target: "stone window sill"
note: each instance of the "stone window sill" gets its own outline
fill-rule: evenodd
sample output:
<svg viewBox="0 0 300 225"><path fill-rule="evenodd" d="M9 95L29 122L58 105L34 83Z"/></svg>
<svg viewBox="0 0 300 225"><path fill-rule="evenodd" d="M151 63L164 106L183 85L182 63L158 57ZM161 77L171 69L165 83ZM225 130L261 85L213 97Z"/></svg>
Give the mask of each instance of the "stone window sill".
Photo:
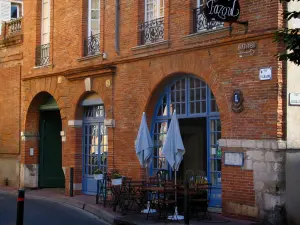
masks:
<svg viewBox="0 0 300 225"><path fill-rule="evenodd" d="M193 44L201 42L206 43L207 43L207 41L217 40L218 39L228 37L230 36L230 27L224 27L222 28L216 29L214 30L204 31L187 35L183 37L184 44Z"/></svg>
<svg viewBox="0 0 300 225"><path fill-rule="evenodd" d="M48 64L46 65L38 66L34 66L33 69L37 69L48 68L52 68L53 66L53 64Z"/></svg>
<svg viewBox="0 0 300 225"><path fill-rule="evenodd" d="M139 53L145 52L146 51L150 51L148 50L152 51L156 50L165 49L169 47L170 41L168 40L163 40L158 42L142 45L131 48L131 50L138 54Z"/></svg>
<svg viewBox="0 0 300 225"><path fill-rule="evenodd" d="M104 56L103 55L102 53L100 53L93 55L85 56L76 60L79 62L89 60L100 57Z"/></svg>

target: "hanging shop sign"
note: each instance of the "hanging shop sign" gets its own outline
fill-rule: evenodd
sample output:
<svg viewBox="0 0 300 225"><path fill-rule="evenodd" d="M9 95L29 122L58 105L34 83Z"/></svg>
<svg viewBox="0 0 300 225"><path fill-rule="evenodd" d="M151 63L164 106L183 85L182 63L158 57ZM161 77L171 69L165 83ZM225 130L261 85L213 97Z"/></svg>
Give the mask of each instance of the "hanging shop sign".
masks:
<svg viewBox="0 0 300 225"><path fill-rule="evenodd" d="M257 46L256 42L251 42L247 43L242 43L238 45L238 53L240 57L251 56L253 56L255 54Z"/></svg>
<svg viewBox="0 0 300 225"><path fill-rule="evenodd" d="M243 166L244 164L244 153L240 152L225 152L224 155L224 164L227 166Z"/></svg>
<svg viewBox="0 0 300 225"><path fill-rule="evenodd" d="M289 101L290 105L300 106L300 93L290 93L289 96Z"/></svg>
<svg viewBox="0 0 300 225"><path fill-rule="evenodd" d="M236 90L233 92L232 99L232 108L233 112L238 113L242 112L244 108L243 103L244 99L243 94L240 90Z"/></svg>
<svg viewBox="0 0 300 225"><path fill-rule="evenodd" d="M204 9L204 13L208 21L209 20L214 20L222 22L234 22L238 20L240 15L240 5L238 0L206 0L206 3Z"/></svg>

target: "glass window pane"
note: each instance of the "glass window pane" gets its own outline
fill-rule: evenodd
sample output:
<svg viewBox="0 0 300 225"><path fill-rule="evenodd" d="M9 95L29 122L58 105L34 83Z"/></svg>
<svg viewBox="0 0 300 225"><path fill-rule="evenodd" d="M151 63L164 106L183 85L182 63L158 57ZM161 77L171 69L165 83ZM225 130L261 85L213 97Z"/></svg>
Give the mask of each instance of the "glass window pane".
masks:
<svg viewBox="0 0 300 225"><path fill-rule="evenodd" d="M206 88L201 88L201 98L202 100L206 99Z"/></svg>
<svg viewBox="0 0 300 225"><path fill-rule="evenodd" d="M200 113L200 102L196 102L196 113Z"/></svg>
<svg viewBox="0 0 300 225"><path fill-rule="evenodd" d="M190 78L190 88L194 88L194 79Z"/></svg>
<svg viewBox="0 0 300 225"><path fill-rule="evenodd" d="M186 112L185 107L185 103L182 103L181 106L181 114L185 114Z"/></svg>
<svg viewBox="0 0 300 225"><path fill-rule="evenodd" d="M194 101L195 99L194 93L194 89L193 89L191 90L190 91L190 101Z"/></svg>
<svg viewBox="0 0 300 225"><path fill-rule="evenodd" d="M91 0L91 9L100 9L100 1L98 0Z"/></svg>
<svg viewBox="0 0 300 225"><path fill-rule="evenodd" d="M12 5L11 8L11 18L16 18L14 19L18 18L18 9L16 5Z"/></svg>
<svg viewBox="0 0 300 225"><path fill-rule="evenodd" d="M100 16L99 10L91 10L91 19L95 20L99 20Z"/></svg>
<svg viewBox="0 0 300 225"><path fill-rule="evenodd" d="M211 133L211 143L209 144L214 145L215 145L215 133Z"/></svg>
<svg viewBox="0 0 300 225"><path fill-rule="evenodd" d="M194 79L196 80L195 85L195 87L200 87L200 82L202 82L198 79Z"/></svg>
<svg viewBox="0 0 300 225"><path fill-rule="evenodd" d="M195 113L195 105L194 104L196 103L192 102L190 104L190 113Z"/></svg>
<svg viewBox="0 0 300 225"><path fill-rule="evenodd" d="M176 102L180 102L180 98L181 100L180 95L180 91L176 91Z"/></svg>
<svg viewBox="0 0 300 225"><path fill-rule="evenodd" d="M200 89L195 89L196 93L196 100L200 100Z"/></svg>
<svg viewBox="0 0 300 225"><path fill-rule="evenodd" d="M172 103L176 101L175 94L176 92L171 91L171 101Z"/></svg>
<svg viewBox="0 0 300 225"><path fill-rule="evenodd" d="M206 101L202 101L201 104L201 113L205 113L206 111Z"/></svg>
<svg viewBox="0 0 300 225"><path fill-rule="evenodd" d="M185 102L185 92L186 94L185 90L182 90L181 93L181 102Z"/></svg>

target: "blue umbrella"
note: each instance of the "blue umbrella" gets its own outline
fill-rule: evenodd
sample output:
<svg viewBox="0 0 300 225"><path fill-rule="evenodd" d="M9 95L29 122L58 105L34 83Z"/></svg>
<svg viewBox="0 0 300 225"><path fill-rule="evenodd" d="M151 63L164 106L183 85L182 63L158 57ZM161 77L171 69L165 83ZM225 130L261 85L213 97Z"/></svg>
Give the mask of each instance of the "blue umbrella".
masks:
<svg viewBox="0 0 300 225"><path fill-rule="evenodd" d="M142 167L145 168L149 167L150 162L153 154L153 144L149 131L146 120L146 115L144 111L143 114L140 126L135 144L136 154L139 160Z"/></svg>
<svg viewBox="0 0 300 225"><path fill-rule="evenodd" d="M176 110L174 110L169 128L168 130L166 139L163 148L163 153L166 159L170 165L173 171L175 171L175 187L176 185L176 176L177 178L176 170L177 172L180 165L180 164L183 159L183 155L185 154L185 150L181 136L180 131L178 120L176 114ZM183 219L183 216L178 215L177 209L176 205L174 216L171 216L167 218L173 220ZM177 201L177 193L175 188L175 201Z"/></svg>
<svg viewBox="0 0 300 225"><path fill-rule="evenodd" d="M164 156L174 171L178 171L180 164L183 159L183 155L185 154L185 150L181 136L177 117L176 114L176 110L174 110L170 125L168 130L166 139L163 148L163 152Z"/></svg>

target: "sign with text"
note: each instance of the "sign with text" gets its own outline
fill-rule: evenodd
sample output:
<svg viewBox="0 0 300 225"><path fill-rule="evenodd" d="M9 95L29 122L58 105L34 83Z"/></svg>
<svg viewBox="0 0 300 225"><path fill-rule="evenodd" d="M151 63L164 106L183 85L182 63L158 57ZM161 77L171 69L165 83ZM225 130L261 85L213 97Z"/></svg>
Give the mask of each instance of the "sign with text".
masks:
<svg viewBox="0 0 300 225"><path fill-rule="evenodd" d="M289 96L289 101L290 105L295 105L300 106L300 93L290 93Z"/></svg>
<svg viewBox="0 0 300 225"><path fill-rule="evenodd" d="M206 0L206 3L204 9L204 13L208 21L213 20L219 21L222 22L234 22L238 20L240 13L240 5L238 0Z"/></svg>
<svg viewBox="0 0 300 225"><path fill-rule="evenodd" d="M225 152L224 155L224 160L225 160L224 164L228 166L243 166L244 162L244 153L240 152Z"/></svg>
<svg viewBox="0 0 300 225"><path fill-rule="evenodd" d="M271 80L272 78L272 69L271 67L267 67L265 68L261 68L259 74L259 79L262 80Z"/></svg>
<svg viewBox="0 0 300 225"><path fill-rule="evenodd" d="M257 46L256 42L251 42L247 43L242 43L238 45L239 56L241 57L248 56L253 56L255 54Z"/></svg>

